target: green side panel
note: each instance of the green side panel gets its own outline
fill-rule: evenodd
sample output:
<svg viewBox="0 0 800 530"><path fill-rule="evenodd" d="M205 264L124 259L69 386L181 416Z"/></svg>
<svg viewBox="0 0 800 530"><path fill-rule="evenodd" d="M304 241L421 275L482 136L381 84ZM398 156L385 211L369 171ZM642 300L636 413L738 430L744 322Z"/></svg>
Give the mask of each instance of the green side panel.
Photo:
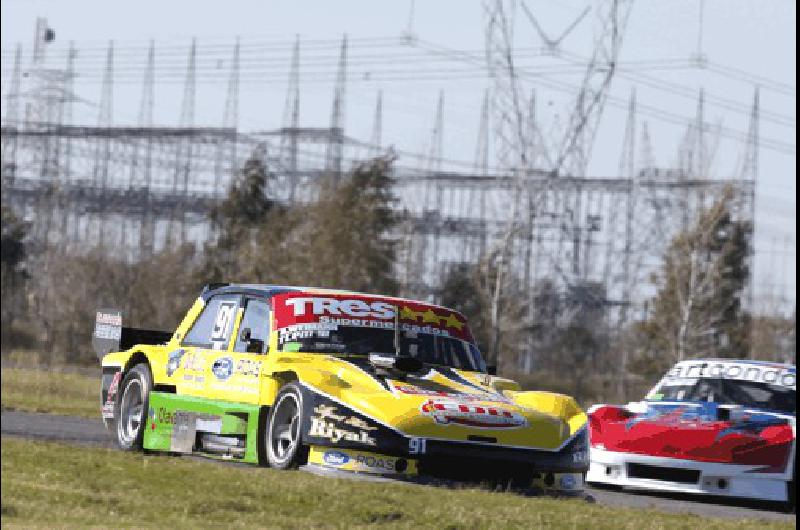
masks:
<svg viewBox="0 0 800 530"><path fill-rule="evenodd" d="M210 432L223 435L245 435L246 444L244 462L258 463L257 448L259 406L250 404L228 402L198 397L159 392L151 392L149 396L149 407L143 442L144 449L156 451L173 451L173 443L177 443L175 439L175 426L179 413L192 413L195 418L195 427L198 432Z"/></svg>

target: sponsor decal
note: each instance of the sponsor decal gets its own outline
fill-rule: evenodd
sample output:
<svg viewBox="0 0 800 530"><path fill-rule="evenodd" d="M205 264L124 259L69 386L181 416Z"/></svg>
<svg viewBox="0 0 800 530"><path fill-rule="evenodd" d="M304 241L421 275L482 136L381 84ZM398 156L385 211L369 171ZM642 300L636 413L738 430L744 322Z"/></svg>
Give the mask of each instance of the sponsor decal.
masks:
<svg viewBox="0 0 800 530"><path fill-rule="evenodd" d="M168 357L168 361L166 367L166 374L168 377L173 375L180 365L181 360L186 351L187 350L182 349L178 349L169 353Z"/></svg>
<svg viewBox="0 0 800 530"><path fill-rule="evenodd" d="M344 314L353 317L369 317L385 319L393 319L395 310L391 304L383 302L376 302L368 303L362 300L342 300L334 298L310 297L294 297L286 300L286 305L292 307L294 316L303 316L309 311L315 315L340 315Z"/></svg>
<svg viewBox="0 0 800 530"><path fill-rule="evenodd" d="M371 437L367 431L377 429L374 427L358 427L357 430L345 428L339 423L344 421L345 425L352 426L353 420L364 421L354 417L348 418L337 413L336 407L325 405L319 405L314 409L315 415L310 418L311 425L307 436L329 439L332 443L337 443L343 440L350 442L373 446L377 444L375 438Z"/></svg>
<svg viewBox="0 0 800 530"><path fill-rule="evenodd" d="M212 365L212 372L217 379L221 381L227 380L232 375L234 368L234 363L232 357L222 357L215 360Z"/></svg>
<svg viewBox="0 0 800 530"><path fill-rule="evenodd" d="M342 440L372 446L376 445L375 439L369 436L368 432L360 431L353 431L340 428L335 424L316 417L311 417L311 427L308 434L309 436L329 439L332 443L337 443Z"/></svg>
<svg viewBox="0 0 800 530"><path fill-rule="evenodd" d="M157 423L164 424L170 424L175 425L177 417L177 413L170 411L164 407L160 407L154 411L154 418ZM153 413L153 409L151 407L150 412Z"/></svg>
<svg viewBox="0 0 800 530"><path fill-rule="evenodd" d="M98 311L96 314L96 318L94 336L99 339L120 340L121 336L121 329L122 323L121 312L110 313Z"/></svg>
<svg viewBox="0 0 800 530"><path fill-rule="evenodd" d="M355 459L358 464L367 468L380 472L394 472L396 469L396 459L369 455L358 454Z"/></svg>
<svg viewBox="0 0 800 530"><path fill-rule="evenodd" d="M339 466L347 464L350 460L350 458L347 454L340 451L326 451L323 456L324 462L327 464L334 466Z"/></svg>
<svg viewBox="0 0 800 530"><path fill-rule="evenodd" d="M187 372L199 372L201 373L205 371L205 359L202 353L196 352L191 352L185 356L184 369Z"/></svg>
<svg viewBox="0 0 800 530"><path fill-rule="evenodd" d="M458 313L439 307L406 300L386 299L377 297L347 294L333 294L320 296L309 293L293 293L275 295L275 322L281 339L286 342L311 337L324 337L339 326L367 327L394 330L396 316L403 331L451 336L472 342L472 336L464 320Z"/></svg>
<svg viewBox="0 0 800 530"><path fill-rule="evenodd" d="M335 421L343 421L345 418L345 416L336 414L337 408L333 406L322 404L320 404L315 407L314 411L320 418L325 419L331 419Z"/></svg>
<svg viewBox="0 0 800 530"><path fill-rule="evenodd" d="M114 375L109 386L106 400L101 409L102 418L109 419L114 418L114 406L122 375L122 371L117 371Z"/></svg>
<svg viewBox="0 0 800 530"><path fill-rule="evenodd" d="M91 342L96 354L101 358L113 351L118 351L122 332L122 315L120 311L112 310L105 310L101 309L96 312L96 319Z"/></svg>
<svg viewBox="0 0 800 530"><path fill-rule="evenodd" d="M455 392L438 391L422 388L412 385L390 381L390 385L392 389L402 394L409 395L416 395L425 396L433 398L446 398L454 401L465 402L487 402L513 404L511 400L502 395L486 393L487 394L474 394Z"/></svg>
<svg viewBox="0 0 800 530"><path fill-rule="evenodd" d="M121 313L117 312L106 312L98 311L96 314L96 323L108 325L113 326L121 327L122 324Z"/></svg>
<svg viewBox="0 0 800 530"><path fill-rule="evenodd" d="M422 414L432 417L435 422L443 425L452 424L467 426L477 428L495 429L518 428L528 425L526 419L519 413L498 407L477 405L473 403L467 403L446 399L430 399L421 405Z"/></svg>
<svg viewBox="0 0 800 530"><path fill-rule="evenodd" d="M401 457L394 457L381 454L348 449L342 450L332 449L326 450L317 447L310 449L309 462L328 466L351 472L376 474L383 475L408 474L412 475L416 474L416 463Z"/></svg>
<svg viewBox="0 0 800 530"><path fill-rule="evenodd" d="M262 363L261 361L256 361L249 359L241 359L237 361L236 366L235 373L238 374L249 377L257 377L259 376Z"/></svg>
<svg viewBox="0 0 800 530"><path fill-rule="evenodd" d="M711 361L701 362L680 362L668 372L662 381L662 385L678 383L703 378L728 379L756 382L782 386L794 389L796 388L796 369L780 365L756 364L741 362Z"/></svg>
<svg viewBox="0 0 800 530"><path fill-rule="evenodd" d="M375 430L378 428L368 424L367 422L355 416L351 416L343 422L346 424L362 430L371 431Z"/></svg>

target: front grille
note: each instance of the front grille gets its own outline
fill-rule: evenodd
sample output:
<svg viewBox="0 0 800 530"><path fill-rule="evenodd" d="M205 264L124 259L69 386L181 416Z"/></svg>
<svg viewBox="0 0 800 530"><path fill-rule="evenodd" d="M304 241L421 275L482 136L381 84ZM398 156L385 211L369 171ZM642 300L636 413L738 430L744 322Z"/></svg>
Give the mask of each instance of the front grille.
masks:
<svg viewBox="0 0 800 530"><path fill-rule="evenodd" d="M627 465L627 475L631 478L649 479L688 484L694 484L698 483L700 476L700 471L690 469L665 467L631 463Z"/></svg>
<svg viewBox="0 0 800 530"><path fill-rule="evenodd" d="M532 464L526 465L518 461L513 461L478 458L467 458L456 456L437 455L420 458L419 469L421 475L440 479L470 482L512 482L516 484L529 484L535 468Z"/></svg>

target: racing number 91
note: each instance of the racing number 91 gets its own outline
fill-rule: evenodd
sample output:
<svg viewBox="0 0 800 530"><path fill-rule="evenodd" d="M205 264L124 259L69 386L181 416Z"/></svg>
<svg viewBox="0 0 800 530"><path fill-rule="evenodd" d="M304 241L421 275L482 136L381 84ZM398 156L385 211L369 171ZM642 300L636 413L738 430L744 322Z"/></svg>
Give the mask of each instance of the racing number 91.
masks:
<svg viewBox="0 0 800 530"><path fill-rule="evenodd" d="M409 453L413 455L426 454L426 439L422 438L409 438Z"/></svg>
<svg viewBox="0 0 800 530"><path fill-rule="evenodd" d="M218 310L211 336L211 342L213 343L225 341L227 337L229 327L232 323L237 306L237 302L222 302Z"/></svg>

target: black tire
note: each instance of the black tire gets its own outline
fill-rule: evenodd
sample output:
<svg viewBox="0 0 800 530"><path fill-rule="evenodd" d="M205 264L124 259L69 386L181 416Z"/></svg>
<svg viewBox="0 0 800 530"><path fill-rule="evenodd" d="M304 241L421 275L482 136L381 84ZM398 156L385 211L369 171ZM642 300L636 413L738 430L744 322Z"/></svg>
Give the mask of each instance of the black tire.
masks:
<svg viewBox="0 0 800 530"><path fill-rule="evenodd" d="M141 451L149 406L149 394L153 387L152 376L149 366L143 362L132 367L123 379L115 406L114 415L114 431L116 435L118 445L122 450L131 451Z"/></svg>
<svg viewBox="0 0 800 530"><path fill-rule="evenodd" d="M268 407L261 407L259 412L257 434L257 449L258 465L263 466L268 466L266 443L266 433L270 410L272 410Z"/></svg>
<svg viewBox="0 0 800 530"><path fill-rule="evenodd" d="M264 435L267 461L270 467L283 470L296 468L306 463L308 456L308 448L303 445L301 429L303 422L303 403L304 397L302 387L296 382L285 384L280 390L270 411Z"/></svg>

